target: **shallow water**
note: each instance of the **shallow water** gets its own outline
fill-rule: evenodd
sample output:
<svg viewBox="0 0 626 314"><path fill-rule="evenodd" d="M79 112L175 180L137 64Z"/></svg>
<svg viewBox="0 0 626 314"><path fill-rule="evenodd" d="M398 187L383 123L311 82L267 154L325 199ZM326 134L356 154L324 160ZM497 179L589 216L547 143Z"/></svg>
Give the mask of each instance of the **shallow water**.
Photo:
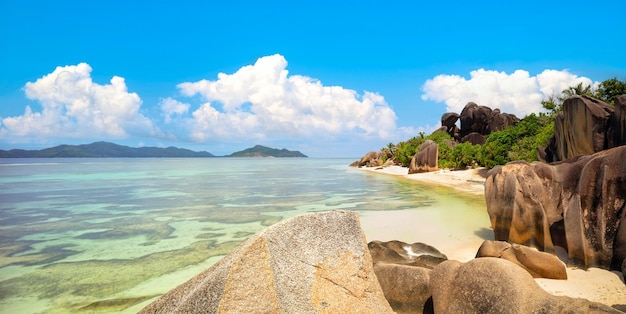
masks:
<svg viewBox="0 0 626 314"><path fill-rule="evenodd" d="M363 215L378 213L385 217L400 213L416 213L430 220L414 222L415 228L434 236L443 230L442 237L452 237L446 230L453 230L454 238L490 237L484 229L489 224L483 199L445 188L428 186L412 181L357 170L346 166L353 160L343 159L260 159L200 158L192 159L0 159L0 313L136 312L155 298L210 266L244 240L267 226L302 213L338 209L359 211ZM381 220L381 228L393 228ZM404 231L412 237L420 232ZM446 228L432 228L434 223ZM399 239L410 243L414 239ZM368 230L376 229L370 223Z"/></svg>

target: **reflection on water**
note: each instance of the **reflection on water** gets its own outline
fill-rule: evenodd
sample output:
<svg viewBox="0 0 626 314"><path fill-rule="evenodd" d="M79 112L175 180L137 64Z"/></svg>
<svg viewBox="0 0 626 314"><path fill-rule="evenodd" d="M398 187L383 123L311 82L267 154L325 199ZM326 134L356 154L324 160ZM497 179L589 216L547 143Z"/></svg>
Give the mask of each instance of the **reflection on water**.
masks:
<svg viewBox="0 0 626 314"><path fill-rule="evenodd" d="M209 266L251 235L280 220L308 212L341 209L363 211L441 211L448 203L455 207L464 206L467 212L484 220L484 199L460 194L450 189L424 186L410 181L363 172L347 167L351 160L341 159L246 159L212 158L198 159L0 159L0 313L135 312L159 295L171 289ZM471 233L483 234L483 230L467 230Z"/></svg>

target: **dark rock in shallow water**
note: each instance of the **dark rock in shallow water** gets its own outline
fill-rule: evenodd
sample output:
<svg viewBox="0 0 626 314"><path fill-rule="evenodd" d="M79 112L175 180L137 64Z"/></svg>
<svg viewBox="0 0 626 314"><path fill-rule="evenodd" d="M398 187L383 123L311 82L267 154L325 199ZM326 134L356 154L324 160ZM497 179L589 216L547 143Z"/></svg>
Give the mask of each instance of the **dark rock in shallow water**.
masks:
<svg viewBox="0 0 626 314"><path fill-rule="evenodd" d="M476 255L477 258L486 257L494 257L508 260L521 267L535 278L562 279L567 279L567 274L565 266L556 256L548 253L537 251L528 247L517 244L512 244L502 241L493 241L487 240L483 242Z"/></svg>
<svg viewBox="0 0 626 314"><path fill-rule="evenodd" d="M576 299L563 296L553 296L543 290L526 271L509 261L503 259L486 257L475 259L466 263L455 261L447 261L440 264L431 271L429 285L432 296L435 313L566 313L620 313L619 311L606 305L589 301L584 299Z"/></svg>
<svg viewBox="0 0 626 314"><path fill-rule="evenodd" d="M257 311L272 313L345 313L352 312L375 313L393 313L386 300L375 275L372 262L356 212L334 211L298 216L274 225L250 238L217 263L192 279L170 291L143 309L141 313L215 313L219 312L246 313Z"/></svg>

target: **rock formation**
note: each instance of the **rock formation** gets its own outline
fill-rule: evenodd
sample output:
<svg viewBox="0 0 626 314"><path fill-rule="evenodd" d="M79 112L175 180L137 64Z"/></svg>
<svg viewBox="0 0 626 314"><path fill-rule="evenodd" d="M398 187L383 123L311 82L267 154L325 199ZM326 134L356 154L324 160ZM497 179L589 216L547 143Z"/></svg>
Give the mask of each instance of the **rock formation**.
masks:
<svg viewBox="0 0 626 314"><path fill-rule="evenodd" d="M485 240L476 254L476 258L487 257L493 257L505 259L514 263L524 269L535 278L562 279L567 279L567 274L565 266L555 255L538 251L529 247L517 244L512 244L502 241L495 241Z"/></svg>
<svg viewBox="0 0 626 314"><path fill-rule="evenodd" d="M420 147L418 152L415 154L411 160L408 172L410 174L424 172L438 171L438 144L431 140L426 140Z"/></svg>
<svg viewBox="0 0 626 314"><path fill-rule="evenodd" d="M444 261L447 260L447 256L431 246L423 243L416 243L410 244L400 241L392 241L385 242L377 241L372 241L367 245L374 263L387 263L412 266L417 266L431 269L435 266Z"/></svg>
<svg viewBox="0 0 626 314"><path fill-rule="evenodd" d="M547 147L544 151L538 153L545 161L552 162L564 160L582 155L587 155L626 144L626 95L619 96L615 103L615 108L599 100L586 96L575 95L565 100L563 104L563 109L555 119L555 135L549 139Z"/></svg>
<svg viewBox="0 0 626 314"><path fill-rule="evenodd" d="M452 112L447 112L449 113L444 113L441 118L441 124L442 126L441 131L445 131L446 132L454 139L458 140L459 136L459 129L455 122L457 122L459 118L459 114Z"/></svg>
<svg viewBox="0 0 626 314"><path fill-rule="evenodd" d="M349 166L358 167L379 167L383 165L383 160L386 155L385 153L381 152L380 152L373 151L369 152L365 155L358 161L356 161Z"/></svg>
<svg viewBox="0 0 626 314"><path fill-rule="evenodd" d="M536 247L547 252L552 252L555 244L564 247L568 252L568 265L583 267L597 267L619 271L626 254L626 146L621 146L590 155L586 155L551 164L540 163L512 162L502 166L497 166L488 172L485 184L485 194L488 211L496 240L512 242Z"/></svg>
<svg viewBox="0 0 626 314"><path fill-rule="evenodd" d="M451 260L441 263L431 271L429 285L432 296L435 313L579 313L620 313L619 311L603 304L593 302L583 299L576 299L563 296L553 296L543 290L526 271L509 261L503 259L486 257L472 260L466 263Z"/></svg>
<svg viewBox="0 0 626 314"><path fill-rule="evenodd" d="M626 95L621 95L615 100L614 107L614 111L613 116L611 120L611 124L609 134L613 134L608 140L608 147L615 147L623 145L626 145Z"/></svg>
<svg viewBox="0 0 626 314"><path fill-rule="evenodd" d="M302 215L271 226L244 242L228 255L208 269L167 293L143 309L140 313L244 313L257 309L270 313L343 313L352 312L375 313L393 313L385 298L373 270L372 262L356 212L334 211Z"/></svg>
<svg viewBox="0 0 626 314"><path fill-rule="evenodd" d="M404 313L425 313L432 312L431 295L428 287L430 270L441 262L447 260L446 256L433 247L422 243L409 244L399 241L382 242L378 241L373 241L368 244L374 265L374 270L386 298L394 311Z"/></svg>
<svg viewBox="0 0 626 314"><path fill-rule="evenodd" d="M472 132L468 134L461 138L460 142L462 143L469 142L473 145L481 145L485 144L486 140L484 136L481 134L476 132Z"/></svg>

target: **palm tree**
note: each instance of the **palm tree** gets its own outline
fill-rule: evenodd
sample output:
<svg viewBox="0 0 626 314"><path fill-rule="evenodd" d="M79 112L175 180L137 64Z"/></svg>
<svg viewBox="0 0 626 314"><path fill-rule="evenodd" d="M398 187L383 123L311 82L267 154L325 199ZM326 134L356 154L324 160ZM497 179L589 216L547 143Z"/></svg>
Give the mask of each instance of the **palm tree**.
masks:
<svg viewBox="0 0 626 314"><path fill-rule="evenodd" d="M562 95L563 99L566 99L572 96L577 95L582 95L593 96L593 94L591 89L591 85L582 86L584 85L581 81L579 84L575 86L571 86L568 88L562 91Z"/></svg>

